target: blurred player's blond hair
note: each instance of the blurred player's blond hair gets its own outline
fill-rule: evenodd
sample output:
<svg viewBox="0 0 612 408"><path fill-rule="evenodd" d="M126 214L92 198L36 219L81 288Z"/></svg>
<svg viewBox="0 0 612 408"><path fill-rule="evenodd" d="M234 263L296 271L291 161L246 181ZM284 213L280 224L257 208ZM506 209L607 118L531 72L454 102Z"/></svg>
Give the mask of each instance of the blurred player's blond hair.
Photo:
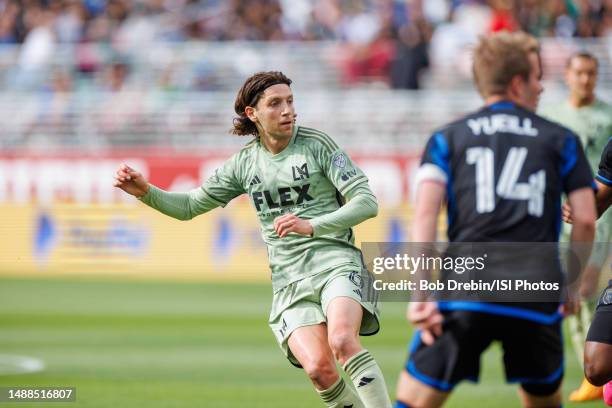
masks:
<svg viewBox="0 0 612 408"><path fill-rule="evenodd" d="M483 36L474 50L473 67L473 74L475 83L480 94L485 98L493 95L504 94L512 79L517 75L527 79L531 70L529 59L529 53L539 53L539 43L534 37L523 32L502 32L487 36Z"/></svg>

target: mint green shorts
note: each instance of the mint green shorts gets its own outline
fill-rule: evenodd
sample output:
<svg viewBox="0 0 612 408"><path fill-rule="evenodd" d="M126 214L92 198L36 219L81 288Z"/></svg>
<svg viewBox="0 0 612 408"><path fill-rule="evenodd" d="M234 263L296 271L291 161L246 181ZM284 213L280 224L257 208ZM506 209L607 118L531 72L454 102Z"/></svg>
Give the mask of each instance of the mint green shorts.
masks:
<svg viewBox="0 0 612 408"><path fill-rule="evenodd" d="M354 299L362 306L364 311L360 329L360 335L365 336L376 334L379 330L379 314L374 296L364 295L364 290L366 286L363 281L365 272L355 271L354 267L350 266L345 269L339 269L309 277L292 283L274 293L269 320L269 325L273 332L280 347L289 361L296 367L302 367L289 349L288 340L293 331L301 327L320 324L327 321L327 307L334 298L341 297L348 297Z"/></svg>

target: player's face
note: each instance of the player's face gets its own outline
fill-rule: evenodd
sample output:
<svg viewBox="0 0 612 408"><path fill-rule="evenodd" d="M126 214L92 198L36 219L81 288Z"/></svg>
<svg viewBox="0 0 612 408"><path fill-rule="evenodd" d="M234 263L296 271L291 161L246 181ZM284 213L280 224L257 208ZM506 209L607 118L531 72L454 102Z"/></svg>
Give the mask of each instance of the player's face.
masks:
<svg viewBox="0 0 612 408"><path fill-rule="evenodd" d="M521 105L533 111L535 111L539 102L539 97L543 90L543 87L541 83L542 75L540 60L537 54L534 52L529 54L529 60L531 68L530 74L527 81L524 82L520 98L521 100Z"/></svg>
<svg viewBox="0 0 612 408"><path fill-rule="evenodd" d="M572 95L580 99L590 99L593 97L598 75L597 64L593 59L577 57L572 59L569 66L566 71L566 82Z"/></svg>
<svg viewBox="0 0 612 408"><path fill-rule="evenodd" d="M296 115L293 103L293 95L289 86L285 84L277 84L266 89L255 107L255 114L258 124L267 135L277 138L291 137L292 132Z"/></svg>

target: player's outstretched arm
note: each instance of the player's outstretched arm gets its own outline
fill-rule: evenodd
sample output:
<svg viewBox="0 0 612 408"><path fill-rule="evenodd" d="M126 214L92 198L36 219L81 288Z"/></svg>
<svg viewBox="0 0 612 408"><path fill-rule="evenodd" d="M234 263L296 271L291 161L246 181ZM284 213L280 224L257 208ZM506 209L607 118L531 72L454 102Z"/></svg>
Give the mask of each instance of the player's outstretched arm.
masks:
<svg viewBox="0 0 612 408"><path fill-rule="evenodd" d="M138 198L144 203L166 215L179 220L189 220L219 206L223 206L233 198L241 193L238 189L226 188L223 179L217 174L209 179L204 185L188 192L167 192L147 182L140 173L123 163L118 170L115 179L115 186Z"/></svg>

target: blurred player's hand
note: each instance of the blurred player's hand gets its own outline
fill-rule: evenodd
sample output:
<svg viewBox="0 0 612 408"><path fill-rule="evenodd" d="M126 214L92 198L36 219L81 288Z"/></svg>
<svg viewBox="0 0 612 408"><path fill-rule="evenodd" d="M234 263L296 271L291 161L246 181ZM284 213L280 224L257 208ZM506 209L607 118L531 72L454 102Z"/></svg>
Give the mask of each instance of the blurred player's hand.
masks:
<svg viewBox="0 0 612 408"><path fill-rule="evenodd" d="M408 307L407 316L408 320L416 327L421 330L421 340L427 345L432 345L436 337L442 335L442 328L443 316L438 309L436 302L411 302Z"/></svg>
<svg viewBox="0 0 612 408"><path fill-rule="evenodd" d="M149 187L148 183L141 174L125 164L121 164L116 173L114 186L119 188L128 193L139 198L145 195L149 191Z"/></svg>
<svg viewBox="0 0 612 408"><path fill-rule="evenodd" d="M289 234L293 232L298 234L307 236L311 236L313 232L313 228L309 221L300 218L291 213L287 213L279 217L274 220L274 226L275 230L279 237L283 238Z"/></svg>
<svg viewBox="0 0 612 408"><path fill-rule="evenodd" d="M560 307L560 312L563 316L567 316L571 315L576 314L580 311L581 306L580 301L577 296L572 296L561 304Z"/></svg>
<svg viewBox="0 0 612 408"><path fill-rule="evenodd" d="M567 201L563 204L562 209L562 219L567 223L571 224L573 223L571 206L570 208L568 201L567 203Z"/></svg>

